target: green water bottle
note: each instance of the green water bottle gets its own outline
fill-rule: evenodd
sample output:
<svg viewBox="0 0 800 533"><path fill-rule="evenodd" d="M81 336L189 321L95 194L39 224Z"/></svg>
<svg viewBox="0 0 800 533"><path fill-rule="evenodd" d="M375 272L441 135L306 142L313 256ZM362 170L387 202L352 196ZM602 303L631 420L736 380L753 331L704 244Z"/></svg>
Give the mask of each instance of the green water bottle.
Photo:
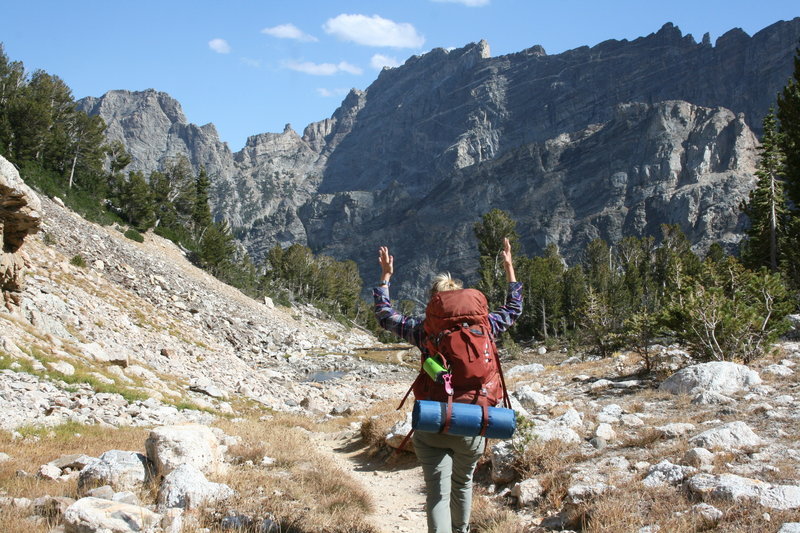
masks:
<svg viewBox="0 0 800 533"><path fill-rule="evenodd" d="M440 383L443 383L443 376L449 372L443 367L443 362L441 356L437 354L436 356L426 358L423 364L423 368L433 381Z"/></svg>

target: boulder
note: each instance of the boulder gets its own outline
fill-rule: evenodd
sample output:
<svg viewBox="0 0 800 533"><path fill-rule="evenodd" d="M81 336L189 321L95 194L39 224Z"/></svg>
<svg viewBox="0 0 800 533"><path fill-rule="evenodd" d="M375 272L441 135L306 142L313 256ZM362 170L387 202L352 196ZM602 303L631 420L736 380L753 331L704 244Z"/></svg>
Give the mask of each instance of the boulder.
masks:
<svg viewBox="0 0 800 533"><path fill-rule="evenodd" d="M193 465L183 464L165 476L159 491L158 504L161 509L170 508L196 509L204 505L224 500L234 495L234 491L227 485L208 481L205 475Z"/></svg>
<svg viewBox="0 0 800 533"><path fill-rule="evenodd" d="M535 363L527 365L519 365L512 368L504 372L506 377L509 378L521 375L528 374L536 375L544 371L546 369L542 364Z"/></svg>
<svg viewBox="0 0 800 533"><path fill-rule="evenodd" d="M691 438L689 441L693 446L711 449L718 449L730 451L741 450L749 450L763 445L763 440L757 435L752 430L745 422L740 421L736 421L703 432Z"/></svg>
<svg viewBox="0 0 800 533"><path fill-rule="evenodd" d="M62 474L61 470L55 466L51 464L45 464L40 467L37 473L37 477L48 480L57 480Z"/></svg>
<svg viewBox="0 0 800 533"><path fill-rule="evenodd" d="M76 501L70 498L61 496L51 496L47 495L36 499L32 502L33 510L36 515L45 517L55 522L59 522L66 511Z"/></svg>
<svg viewBox="0 0 800 533"><path fill-rule="evenodd" d="M88 357L99 363L107 363L125 367L129 365L128 355L125 353L112 353L110 354L96 342L80 344L79 347Z"/></svg>
<svg viewBox="0 0 800 533"><path fill-rule="evenodd" d="M532 478L531 479L527 479L515 484L510 493L513 497L517 498L517 504L519 507L523 507L534 504L544 493L544 488L538 479Z"/></svg>
<svg viewBox="0 0 800 533"><path fill-rule="evenodd" d="M676 465L667 460L663 460L659 463L649 468L648 476L641 482L648 487L655 487L667 484L676 485L680 483L688 476L696 473L696 469L691 467Z"/></svg>
<svg viewBox="0 0 800 533"><path fill-rule="evenodd" d="M392 448L396 449L400 447L408 434L412 431L412 414L408 412L406 419L397 422L389 431L385 438L385 443ZM405 449L409 451L413 450L413 442L409 439Z"/></svg>
<svg viewBox="0 0 800 533"><path fill-rule="evenodd" d="M559 440L568 443L578 443L582 442L581 436L575 431L569 427L556 423L549 422L545 424L536 426L531 430L531 434L536 438L542 441Z"/></svg>
<svg viewBox="0 0 800 533"><path fill-rule="evenodd" d="M792 485L773 485L760 480L751 479L732 474L713 475L709 474L698 474L689 479L689 490L703 497L709 496L715 498L735 502L755 501L765 507L780 510L796 509L800 508L800 486Z"/></svg>
<svg viewBox="0 0 800 533"><path fill-rule="evenodd" d="M779 377L787 377L793 375L794 371L790 368L782 364L773 364L769 365L762 370L763 373Z"/></svg>
<svg viewBox="0 0 800 533"><path fill-rule="evenodd" d="M227 468L223 458L227 448L219 443L219 439L209 427L197 424L186 424L184 425L163 426L153 429L145 443L147 456L154 466L156 475L163 477L182 464L189 464L198 468L202 473L214 475L224 473Z"/></svg>
<svg viewBox="0 0 800 533"><path fill-rule="evenodd" d="M691 366L678 371L663 382L659 388L674 394L696 394L707 392L725 395L733 394L757 385L761 384L761 379L758 373L743 365L731 362L716 361Z"/></svg>
<svg viewBox="0 0 800 533"><path fill-rule="evenodd" d="M0 155L0 290L19 291L24 288L23 270L25 262L20 250L26 237L39 231L41 224L41 203L37 195L22 180L13 164Z"/></svg>
<svg viewBox="0 0 800 533"><path fill-rule="evenodd" d="M75 367L71 364L65 361L56 361L47 364L51 369L62 374L66 376L71 376L75 374Z"/></svg>
<svg viewBox="0 0 800 533"><path fill-rule="evenodd" d="M97 498L87 497L79 500L67 508L64 514L64 533L114 533L145 532L154 531L160 524L161 516L143 507Z"/></svg>
<svg viewBox="0 0 800 533"><path fill-rule="evenodd" d="M213 398L227 400L229 397L228 393L212 383L208 378L196 378L191 380L189 388L190 391L197 392L208 395Z"/></svg>
<svg viewBox="0 0 800 533"><path fill-rule="evenodd" d="M503 441L491 447L491 477L493 482L502 484L511 482L516 478L517 472L513 467L515 459L513 447L510 441Z"/></svg>
<svg viewBox="0 0 800 533"><path fill-rule="evenodd" d="M706 503L701 503L693 506L691 510L704 521L706 525L715 525L723 518L724 514L722 511L713 506Z"/></svg>
<svg viewBox="0 0 800 533"><path fill-rule="evenodd" d="M615 440L617 435L611 425L607 423L600 423L595 430L594 436L603 439L607 443Z"/></svg>
<svg viewBox="0 0 800 533"><path fill-rule="evenodd" d="M677 438L685 435L695 430L695 425L688 423L671 423L663 426L659 426L654 428L661 436L662 438L671 439Z"/></svg>
<svg viewBox="0 0 800 533"><path fill-rule="evenodd" d="M783 524L777 533L800 533L800 522L788 522Z"/></svg>
<svg viewBox="0 0 800 533"><path fill-rule="evenodd" d="M90 489L105 485L111 486L115 491L132 490L139 490L150 476L151 466L146 457L140 453L129 451L112 450L104 453L97 460L92 462L81 470L78 480L78 486L79 494L84 494Z"/></svg>
<svg viewBox="0 0 800 533"><path fill-rule="evenodd" d="M62 470L68 469L73 470L81 470L86 466L99 459L83 454L70 454L62 456L57 459L50 462L49 464L53 465Z"/></svg>
<svg viewBox="0 0 800 533"><path fill-rule="evenodd" d="M530 406L536 409L546 409L555 405L556 401L551 397L533 390L530 386L526 385L518 388L514 394L523 405Z"/></svg>
<svg viewBox="0 0 800 533"><path fill-rule="evenodd" d="M682 461L687 464L698 468L712 465L714 460L714 454L705 448L697 447L689 449L685 452Z"/></svg>

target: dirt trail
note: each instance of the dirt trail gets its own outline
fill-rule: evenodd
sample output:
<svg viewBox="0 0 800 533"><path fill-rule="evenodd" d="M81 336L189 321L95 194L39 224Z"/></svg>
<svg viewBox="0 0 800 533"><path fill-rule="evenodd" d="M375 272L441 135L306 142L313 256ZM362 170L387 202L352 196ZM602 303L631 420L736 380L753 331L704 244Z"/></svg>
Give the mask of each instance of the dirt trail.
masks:
<svg viewBox="0 0 800 533"><path fill-rule="evenodd" d="M426 531L426 521L424 509L424 484L421 470L414 456L406 453L387 460L384 454L370 457L357 430L348 430L343 432L330 434L316 433L314 437L320 451L327 454L338 466L358 480L373 497L375 507L374 511L367 519L383 533L422 533Z"/></svg>

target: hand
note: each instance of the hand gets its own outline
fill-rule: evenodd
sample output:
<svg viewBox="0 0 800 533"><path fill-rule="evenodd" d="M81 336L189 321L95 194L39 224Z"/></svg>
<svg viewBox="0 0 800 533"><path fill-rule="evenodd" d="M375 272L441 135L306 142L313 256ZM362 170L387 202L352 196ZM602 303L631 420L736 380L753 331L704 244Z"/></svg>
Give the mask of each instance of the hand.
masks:
<svg viewBox="0 0 800 533"><path fill-rule="evenodd" d="M382 270L381 277L380 281L389 281L393 273L393 256L389 254L389 250L387 246L383 246L379 248L379 262Z"/></svg>
<svg viewBox="0 0 800 533"><path fill-rule="evenodd" d="M503 260L504 264L513 264L511 246L510 242L508 238L504 238L504 244L503 242L504 247L501 253Z"/></svg>
<svg viewBox="0 0 800 533"><path fill-rule="evenodd" d="M504 247L501 253L503 260L503 264L507 279L508 282L516 282L515 271L514 271L512 255L511 246L509 239L505 237L504 242Z"/></svg>

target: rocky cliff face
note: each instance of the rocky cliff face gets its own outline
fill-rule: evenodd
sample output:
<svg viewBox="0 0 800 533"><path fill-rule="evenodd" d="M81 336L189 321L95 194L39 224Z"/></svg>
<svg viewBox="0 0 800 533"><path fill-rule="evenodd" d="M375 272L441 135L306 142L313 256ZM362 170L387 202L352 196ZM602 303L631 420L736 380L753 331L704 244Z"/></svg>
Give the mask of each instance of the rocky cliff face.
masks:
<svg viewBox="0 0 800 533"><path fill-rule="evenodd" d="M101 114L109 125L109 137L122 139L134 155L134 168L150 172L176 153L185 153L195 165L205 164L215 184L214 213L246 231L244 241L257 261L274 243L300 242L336 257L358 259L363 269L379 241L393 245L409 261L407 282L417 288L432 267L468 273L474 254L470 225L486 210L496 206L516 215L527 253L538 253L547 242L557 242L568 257L574 257L584 243L597 235L614 241L624 234L651 234L664 222L680 224L700 250L716 239L733 246L739 237L735 208L752 183L755 137L762 118L791 73L793 55L800 33L799 18L770 26L751 37L733 29L711 44L707 36L699 43L669 23L652 35L631 41L610 41L550 56L539 46L514 54L492 58L486 41L449 51L439 49L409 59L402 67L384 70L366 92L352 91L331 118L307 126L301 138L289 125L283 133L252 136L243 150L232 155L209 125L200 128L186 123L178 104L161 93L117 91L83 103L85 109Z"/></svg>
<svg viewBox="0 0 800 533"><path fill-rule="evenodd" d="M167 164L179 156L185 156L198 169L202 164L210 174L222 179L230 178L235 172L233 156L226 144L221 142L213 124L198 126L188 123L179 103L165 93L149 89L139 92L120 90L111 91L99 98L90 97L79 100L79 108L91 115L101 115L107 126L106 136L110 139L122 141L134 161L128 170L138 170L147 173L164 169Z"/></svg>
<svg viewBox="0 0 800 533"><path fill-rule="evenodd" d="M21 248L27 236L38 232L41 224L41 204L37 195L21 180L18 172L14 166L4 158L0 156L0 289L5 299L16 300L13 295L7 295L7 291L20 291L24 286L23 269L25 261L24 252Z"/></svg>
<svg viewBox="0 0 800 533"><path fill-rule="evenodd" d="M542 142L525 145L485 163L464 168L443 180L421 200L392 188L375 193L355 192L319 195L302 209L312 247L334 256L354 252L367 270L373 269L373 247L387 242L404 265L395 278L405 294L425 298L417 280L428 280L436 271L451 270L471 279L478 259L471 228L483 213L500 206L517 220L523 248L530 253L540 253L548 243L556 243L569 260L574 260L589 241L599 237L613 243L627 235L659 235L660 223L679 223L700 252L717 240L733 249L742 235L738 206L752 187L758 141L741 116L722 108L708 109L677 101L654 104L625 104L618 107L612 120Z"/></svg>

